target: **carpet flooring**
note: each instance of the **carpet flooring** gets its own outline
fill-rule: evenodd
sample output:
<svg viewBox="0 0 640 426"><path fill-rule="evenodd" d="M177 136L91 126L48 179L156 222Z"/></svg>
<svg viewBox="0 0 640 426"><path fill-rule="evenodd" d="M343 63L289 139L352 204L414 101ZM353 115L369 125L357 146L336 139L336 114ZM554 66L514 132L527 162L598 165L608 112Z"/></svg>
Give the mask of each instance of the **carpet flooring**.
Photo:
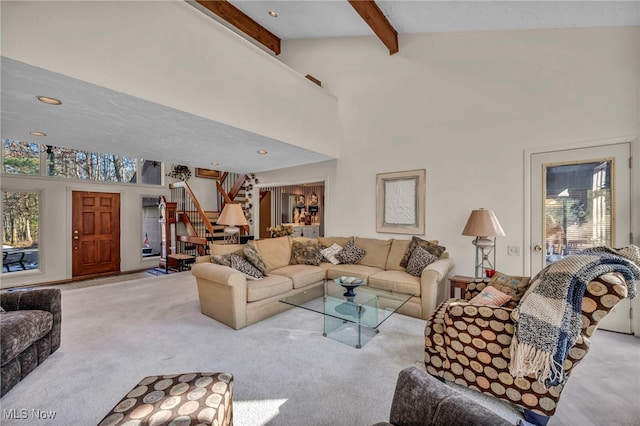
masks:
<svg viewBox="0 0 640 426"><path fill-rule="evenodd" d="M322 319L318 314L300 309L292 309L239 331L233 330L200 313L195 281L189 271L82 288L62 289L63 320L61 348L1 399L2 425L95 425L144 376L200 371L224 371L234 374L234 422L236 426L277 425L370 425L387 419L398 371L412 365L422 367L424 321L396 314L381 326L380 333L359 350L322 336ZM640 339L601 331L594 336L592 350L569 381L556 415L548 425L640 425L637 400L640 393ZM516 416L515 411L496 406L503 417ZM9 418L10 413L24 413L28 419ZM48 419L36 417L39 413L48 413Z"/></svg>

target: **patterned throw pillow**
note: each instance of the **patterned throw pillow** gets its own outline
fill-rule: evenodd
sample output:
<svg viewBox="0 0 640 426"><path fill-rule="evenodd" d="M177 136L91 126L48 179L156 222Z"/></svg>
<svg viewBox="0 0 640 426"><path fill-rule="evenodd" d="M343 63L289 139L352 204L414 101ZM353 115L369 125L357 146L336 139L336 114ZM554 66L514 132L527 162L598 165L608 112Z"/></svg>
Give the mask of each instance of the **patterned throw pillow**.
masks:
<svg viewBox="0 0 640 426"><path fill-rule="evenodd" d="M261 272L245 259L235 254L230 254L231 262L231 267L236 270L243 273L248 279L260 279L264 277L264 276Z"/></svg>
<svg viewBox="0 0 640 426"><path fill-rule="evenodd" d="M469 302L473 304L478 304L496 306L501 306L511 300L511 296L502 292L494 287L487 286L483 289L480 294L471 299Z"/></svg>
<svg viewBox="0 0 640 426"><path fill-rule="evenodd" d="M401 267L406 267L408 262L409 258L416 247L421 247L438 258L440 258L442 254L446 249L446 247L438 245L426 240L424 240L418 237L414 236L411 241L400 264Z"/></svg>
<svg viewBox="0 0 640 426"><path fill-rule="evenodd" d="M348 264L356 264L361 258L365 256L366 251L356 246L353 242L349 241L344 247L342 251L335 255L336 259L341 263Z"/></svg>
<svg viewBox="0 0 640 426"><path fill-rule="evenodd" d="M267 274L267 269L257 249L257 248L253 242L250 242L244 247L243 252L244 256L249 263L250 263L257 269L265 275Z"/></svg>
<svg viewBox="0 0 640 426"><path fill-rule="evenodd" d="M227 253L223 254L214 254L210 256L210 261L213 263L229 267L231 267L231 253ZM244 249L239 249L232 253L244 258L243 250Z"/></svg>
<svg viewBox="0 0 640 426"><path fill-rule="evenodd" d="M309 240L307 241L293 241L291 249L291 255L290 264L294 265L298 264L303 265L311 265L318 266L322 260L322 255L320 251L320 247L317 240Z"/></svg>
<svg viewBox="0 0 640 426"><path fill-rule="evenodd" d="M335 265L339 264L340 262L335 256L344 249L344 248L336 243L335 243L328 247L321 250L321 253L325 259L326 259L331 263Z"/></svg>
<svg viewBox="0 0 640 426"><path fill-rule="evenodd" d="M413 251L408 261L406 268L406 272L414 276L421 276L422 272L426 267L432 263L436 262L438 258L421 247L417 246Z"/></svg>
<svg viewBox="0 0 640 426"><path fill-rule="evenodd" d="M530 277L512 276L496 272L487 286L493 287L508 295L512 298L506 306L510 308L515 308L526 291L530 282Z"/></svg>

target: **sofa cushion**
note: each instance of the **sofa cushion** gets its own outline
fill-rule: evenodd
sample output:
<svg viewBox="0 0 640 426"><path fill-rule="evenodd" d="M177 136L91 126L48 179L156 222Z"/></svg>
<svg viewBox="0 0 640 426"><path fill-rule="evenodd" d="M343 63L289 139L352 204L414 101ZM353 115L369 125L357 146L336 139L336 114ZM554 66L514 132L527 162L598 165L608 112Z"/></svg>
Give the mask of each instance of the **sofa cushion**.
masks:
<svg viewBox="0 0 640 426"><path fill-rule="evenodd" d="M352 237L320 237L319 236L318 241L322 247L329 247L335 243L343 247L349 242L353 242L354 238Z"/></svg>
<svg viewBox="0 0 640 426"><path fill-rule="evenodd" d="M339 264L340 262L339 260L335 258L335 255L342 251L343 247L335 243L328 247L325 248L320 251L323 257L331 263L335 265Z"/></svg>
<svg viewBox="0 0 640 426"><path fill-rule="evenodd" d="M412 275L417 277L421 276L423 269L432 263L436 262L438 258L421 247L417 246L413 251L408 261L406 268L406 272Z"/></svg>
<svg viewBox="0 0 640 426"><path fill-rule="evenodd" d="M322 256L319 243L314 239L310 239L306 241L299 241L293 240L291 248L291 256L290 265L311 265L315 266L319 265L322 260Z"/></svg>
<svg viewBox="0 0 640 426"><path fill-rule="evenodd" d="M351 264L342 264L334 265L330 263L321 263L320 267L327 270L327 274L326 278L332 280L345 276L351 276L367 280L370 275L383 271L382 269L358 264L353 265Z"/></svg>
<svg viewBox="0 0 640 426"><path fill-rule="evenodd" d="M266 267L267 273L269 273L273 270L279 268L289 265L291 256L291 245L289 236L282 237L267 239L261 239L254 242L262 259Z"/></svg>
<svg viewBox="0 0 640 426"><path fill-rule="evenodd" d="M336 259L340 261L340 263L347 264L355 264L359 262L366 254L364 250L358 247L352 242L348 242L343 248L336 256Z"/></svg>
<svg viewBox="0 0 640 426"><path fill-rule="evenodd" d="M512 299L512 296L509 295L502 292L495 287L487 286L477 295L470 300L469 303L496 306L502 306Z"/></svg>
<svg viewBox="0 0 640 426"><path fill-rule="evenodd" d="M515 308L519 303L522 297L526 291L530 283L530 277L512 276L497 272L496 272L488 284L488 285L497 289L506 294L511 296L511 300L507 303L506 307Z"/></svg>
<svg viewBox="0 0 640 426"><path fill-rule="evenodd" d="M241 253L245 245L239 244L216 244L210 243L209 245L210 255L220 255L234 253L240 251Z"/></svg>
<svg viewBox="0 0 640 426"><path fill-rule="evenodd" d="M259 280L247 281L247 302L253 302L284 294L292 290L293 286L292 280L282 275L271 274Z"/></svg>
<svg viewBox="0 0 640 426"><path fill-rule="evenodd" d="M417 297L421 296L420 284L421 282L421 278L410 275L405 272L392 270L390 271L382 271L369 276L369 281L368 285L373 288L404 294L412 294Z"/></svg>
<svg viewBox="0 0 640 426"><path fill-rule="evenodd" d="M323 280L326 274L326 270L318 266L304 265L291 265L271 271L273 272L270 273L285 276L293 281L293 288L300 288Z"/></svg>
<svg viewBox="0 0 640 426"><path fill-rule="evenodd" d="M403 271L406 269L400 265L401 261L403 260L404 256L408 249L411 240L403 240L393 239L387 259L385 266L385 270L394 270Z"/></svg>
<svg viewBox="0 0 640 426"><path fill-rule="evenodd" d="M267 273L266 267L253 241L247 243L243 250L243 255L254 267L260 271L263 275Z"/></svg>
<svg viewBox="0 0 640 426"><path fill-rule="evenodd" d="M235 254L231 254L230 257L231 264L231 268L232 268L242 273L249 279L261 279L265 276L261 271L256 268L249 262L244 258Z"/></svg>
<svg viewBox="0 0 640 426"><path fill-rule="evenodd" d="M447 248L443 246L438 245L438 240L427 241L429 240L424 240L418 237L414 236L412 238L406 253L402 260L400 264L401 266L406 267L409 258L415 247L419 246L431 253L436 257L440 258Z"/></svg>
<svg viewBox="0 0 640 426"><path fill-rule="evenodd" d="M51 331L53 324L53 316L51 312L39 310L20 310L0 313L0 365L5 365L35 342L45 336Z"/></svg>
<svg viewBox="0 0 640 426"><path fill-rule="evenodd" d="M358 262L359 264L385 269L387 259L392 242L392 239L387 240L364 238L356 238L354 243L358 247L364 250L365 254Z"/></svg>

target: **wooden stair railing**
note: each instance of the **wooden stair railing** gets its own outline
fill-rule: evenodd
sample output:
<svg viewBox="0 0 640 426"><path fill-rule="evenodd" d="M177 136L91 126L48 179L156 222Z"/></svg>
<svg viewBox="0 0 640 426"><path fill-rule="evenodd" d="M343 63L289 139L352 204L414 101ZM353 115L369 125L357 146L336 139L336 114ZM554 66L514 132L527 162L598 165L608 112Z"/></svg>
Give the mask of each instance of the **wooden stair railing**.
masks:
<svg viewBox="0 0 640 426"><path fill-rule="evenodd" d="M200 219L211 236L216 232L207 215L187 182L182 181L170 184L170 189L179 188L183 188L186 193L190 198L195 208ZM180 240L185 242L185 238L190 240L189 242L200 245L203 244L205 248L208 240L197 235L187 215L182 214L182 223L184 223L187 230L188 236L182 236ZM200 253L200 248L197 249Z"/></svg>

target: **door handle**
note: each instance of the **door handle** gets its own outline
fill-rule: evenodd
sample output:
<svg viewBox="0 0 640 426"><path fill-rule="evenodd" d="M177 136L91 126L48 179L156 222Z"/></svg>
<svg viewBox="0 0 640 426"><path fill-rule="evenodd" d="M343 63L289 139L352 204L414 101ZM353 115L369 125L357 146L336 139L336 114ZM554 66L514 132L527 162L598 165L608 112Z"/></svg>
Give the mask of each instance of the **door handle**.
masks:
<svg viewBox="0 0 640 426"><path fill-rule="evenodd" d="M542 251L542 247L539 245L535 245L534 248L534 250L538 252Z"/></svg>

